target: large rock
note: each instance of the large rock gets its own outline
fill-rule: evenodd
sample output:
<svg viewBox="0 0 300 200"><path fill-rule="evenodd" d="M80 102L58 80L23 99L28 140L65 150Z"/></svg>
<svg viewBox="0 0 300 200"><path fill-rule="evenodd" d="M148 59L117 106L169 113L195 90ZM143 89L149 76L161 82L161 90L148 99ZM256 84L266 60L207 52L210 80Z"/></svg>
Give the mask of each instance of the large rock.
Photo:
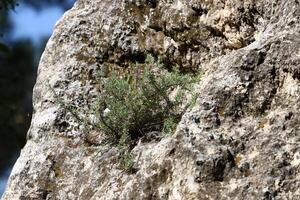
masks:
<svg viewBox="0 0 300 200"><path fill-rule="evenodd" d="M34 114L28 136L28 140L13 170L3 200L26 199L106 199L162 199L178 200L205 199L300 199L300 129L300 4L298 0L280 0L276 1L252 0L206 0L78 0L73 9L67 12L57 25L40 62L37 82L34 91ZM81 123L69 114L58 98L77 107L83 113L90 108L99 93L95 78L97 71L107 68L111 70L123 68L135 62L143 63L147 53L160 58L168 66L179 65L183 71L194 71L201 70L205 73L197 90L199 95L196 105L185 113L174 135L165 137L159 141L141 142L133 149L136 171L132 173L125 172L118 168L118 152L117 148L101 144L99 133L86 132Z"/></svg>

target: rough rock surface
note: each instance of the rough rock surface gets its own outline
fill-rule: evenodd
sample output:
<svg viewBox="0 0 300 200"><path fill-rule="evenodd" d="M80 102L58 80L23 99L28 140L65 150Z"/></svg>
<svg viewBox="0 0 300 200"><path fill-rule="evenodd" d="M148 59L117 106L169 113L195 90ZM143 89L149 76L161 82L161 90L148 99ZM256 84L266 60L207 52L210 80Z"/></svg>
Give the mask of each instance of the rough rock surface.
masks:
<svg viewBox="0 0 300 200"><path fill-rule="evenodd" d="M300 199L300 56L300 2L296 0L266 1L262 0L78 0L73 8L59 21L42 57L39 68L37 83L34 89L34 115L28 135L28 141L15 165L3 200L26 199L101 199L105 200L120 199L190 200L195 199L256 199ZM103 68L114 69L127 67L130 63L143 62L147 53L161 57L166 65L178 65L184 70L201 70L205 73L198 89L199 95L196 106L185 113L174 135L165 137L159 141L140 143L133 149L136 172L127 173L118 168L118 150L114 147L100 145L98 133L85 133L80 124L70 116L58 102L56 95L86 111L99 93L95 79L95 73Z"/></svg>

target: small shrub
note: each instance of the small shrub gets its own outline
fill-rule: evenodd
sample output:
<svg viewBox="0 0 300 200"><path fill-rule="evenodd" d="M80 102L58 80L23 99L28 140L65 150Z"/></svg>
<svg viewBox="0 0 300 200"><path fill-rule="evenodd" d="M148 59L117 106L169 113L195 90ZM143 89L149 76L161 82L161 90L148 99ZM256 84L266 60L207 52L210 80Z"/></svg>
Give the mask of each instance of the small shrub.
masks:
<svg viewBox="0 0 300 200"><path fill-rule="evenodd" d="M120 160L120 167L126 171L131 171L133 167L134 162L131 150L138 139L153 131L163 132L167 134L173 133L182 115L188 107L194 106L197 97L195 93L189 103L183 104L187 91L191 91L193 83L200 81L200 74L181 74L177 69L166 70L162 64L158 62L151 56L147 56L145 65L133 65L130 70L126 73L121 74L113 73L107 78L101 75L100 82L102 86L102 92L97 99L95 108L91 111L83 111L87 114L92 114L97 118L96 123L92 122L86 117L80 117L79 113L81 113L72 106L66 103L62 100L58 99L59 104L74 116L86 129L85 130L97 129L104 133L106 137L103 141L111 143L117 146L119 150ZM169 94L176 92L173 97Z"/></svg>
<svg viewBox="0 0 300 200"><path fill-rule="evenodd" d="M131 73L119 75L114 73L108 78L102 79L103 93L98 97L96 112L99 116L99 123L94 125L107 135L107 140L117 145L119 149L120 161L120 167L126 171L131 171L134 164L133 157L130 150L133 146L137 139L143 137L147 132L158 131L162 131L167 134L173 133L184 111L190 106L195 104L196 95L193 95L192 100L185 108L180 109L185 95L185 91L190 90L193 83L199 80L200 75L182 74L176 69L169 71L165 70L160 62L155 62L154 57L147 56L146 63L143 67L138 65L132 66ZM170 98L170 92L176 89L177 91L174 98Z"/></svg>
<svg viewBox="0 0 300 200"><path fill-rule="evenodd" d="M188 90L191 84L195 82L199 78L188 74L180 74L180 72L176 70L168 71L161 69L155 71L153 66L148 64L148 69L146 66L138 76L135 74L126 74L121 77L114 74L103 83L103 93L99 96L97 109L99 112L100 123L96 126L104 132L111 142L118 144L124 133L128 138L128 142L130 143L143 136L145 133L153 131L163 131L170 134L174 129L179 121L183 112L184 111L178 112L179 107L182 103L184 95L184 90ZM174 99L170 98L169 93L176 88L180 88L179 89ZM104 110L109 110L109 113L103 113Z"/></svg>

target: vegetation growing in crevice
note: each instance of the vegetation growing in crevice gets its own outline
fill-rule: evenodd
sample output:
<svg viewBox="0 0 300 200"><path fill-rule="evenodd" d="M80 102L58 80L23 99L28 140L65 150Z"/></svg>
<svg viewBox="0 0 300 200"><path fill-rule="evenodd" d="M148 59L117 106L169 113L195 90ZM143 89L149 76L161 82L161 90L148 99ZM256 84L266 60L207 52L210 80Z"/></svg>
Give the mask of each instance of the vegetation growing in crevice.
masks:
<svg viewBox="0 0 300 200"><path fill-rule="evenodd" d="M169 134L173 132L186 109L195 102L192 101L183 105L185 92L191 90L192 84L198 81L201 76L190 74L182 74L175 68L168 70L164 69L164 67L160 62L155 60L152 56L148 56L146 60L145 64L136 64L132 66L128 73L119 74L113 73L110 77L100 80L104 90L98 98L96 112L99 118L99 123L95 124L96 128L104 132L108 140L119 147L121 158L121 166L126 169L130 169L133 164L131 159L130 150L134 145L138 139L143 137L150 132L162 132Z"/></svg>
<svg viewBox="0 0 300 200"><path fill-rule="evenodd" d="M171 133L174 128L173 123L178 123L184 111L188 108L189 104L186 105L184 109L179 107L183 104L184 91L191 90L191 85L199 79L199 76L188 74L181 74L178 70L174 69L169 71L165 70L159 62L155 62L151 56L142 67L137 65L132 66L133 73L129 73L120 75L114 74L107 78L102 80L103 91L97 101L97 110L99 114L99 123L95 126L103 131L112 143L117 143L125 133L131 140L135 140L152 131L165 131L165 133ZM169 94L175 91L175 93L172 98Z"/></svg>
<svg viewBox="0 0 300 200"><path fill-rule="evenodd" d="M173 133L183 114L188 107L193 106L196 96L195 94L188 103L185 97L187 92L190 92L193 84L199 81L201 75L197 74L181 73L177 68L167 69L158 61L153 56L147 56L144 64L134 64L128 69L122 73L112 72L110 76L104 77L100 73L99 83L101 86L101 93L98 97L94 109L87 114L92 114L96 118L93 123L79 116L78 112L66 104L59 101L76 119L93 129L98 130L105 135L105 141L117 146L120 154L120 167L127 171L131 171L134 164L131 150L139 139L152 132L169 134Z"/></svg>

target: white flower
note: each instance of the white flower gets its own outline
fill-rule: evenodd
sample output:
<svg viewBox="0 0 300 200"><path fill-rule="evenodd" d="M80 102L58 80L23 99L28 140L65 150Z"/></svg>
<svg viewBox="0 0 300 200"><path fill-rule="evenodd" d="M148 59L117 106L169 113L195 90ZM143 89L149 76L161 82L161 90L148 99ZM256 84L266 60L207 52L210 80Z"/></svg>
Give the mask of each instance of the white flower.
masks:
<svg viewBox="0 0 300 200"><path fill-rule="evenodd" d="M103 112L103 117L106 117L110 111L109 107L108 109L107 107Z"/></svg>

